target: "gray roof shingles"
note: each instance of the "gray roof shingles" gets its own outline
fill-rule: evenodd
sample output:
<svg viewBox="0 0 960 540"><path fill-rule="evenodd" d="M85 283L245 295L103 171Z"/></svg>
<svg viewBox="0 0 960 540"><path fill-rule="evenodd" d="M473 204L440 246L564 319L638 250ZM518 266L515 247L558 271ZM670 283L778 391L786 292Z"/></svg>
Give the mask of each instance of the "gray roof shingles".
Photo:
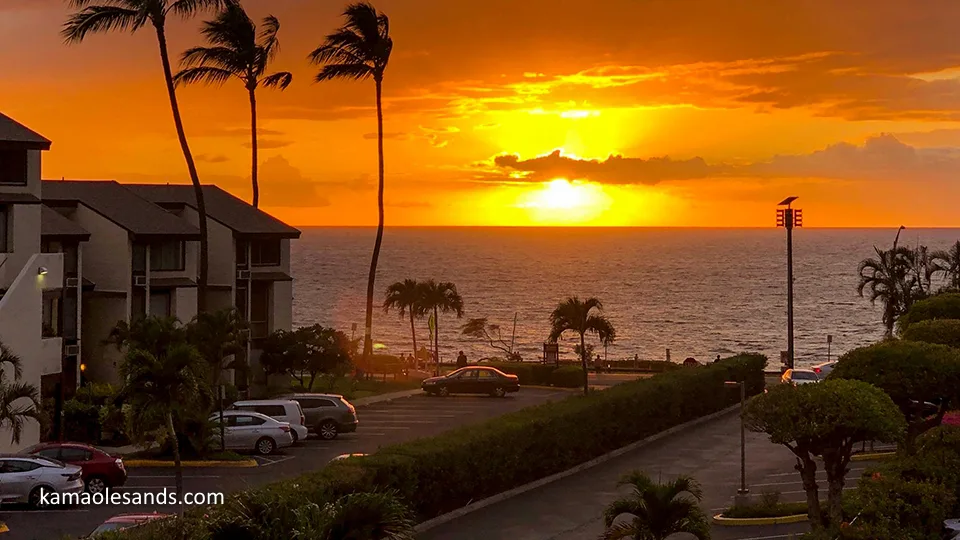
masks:
<svg viewBox="0 0 960 540"><path fill-rule="evenodd" d="M9 117L0 112L0 142L8 142L26 144L44 150L50 149L51 141Z"/></svg>
<svg viewBox="0 0 960 540"><path fill-rule="evenodd" d="M53 238L72 238L86 240L90 239L90 233L77 224L47 206L41 206L41 236Z"/></svg>
<svg viewBox="0 0 960 540"><path fill-rule="evenodd" d="M214 185L203 185L204 200L208 217L221 223L241 236L274 235L286 238L300 238L299 230L284 223L270 215L252 206ZM181 204L196 208L193 185L180 184L126 184L127 187L142 197L157 204Z"/></svg>
<svg viewBox="0 0 960 540"><path fill-rule="evenodd" d="M80 203L93 210L137 237L168 237L188 240L199 238L199 229L138 195L126 187L114 181L54 181L44 180L42 187L42 200L46 203Z"/></svg>

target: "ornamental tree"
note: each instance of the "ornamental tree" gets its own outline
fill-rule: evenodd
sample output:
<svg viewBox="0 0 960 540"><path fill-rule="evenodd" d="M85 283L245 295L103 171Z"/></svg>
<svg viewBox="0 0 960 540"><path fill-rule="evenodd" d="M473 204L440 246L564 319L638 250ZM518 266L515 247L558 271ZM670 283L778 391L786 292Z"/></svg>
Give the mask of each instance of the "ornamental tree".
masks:
<svg viewBox="0 0 960 540"><path fill-rule="evenodd" d="M893 442L901 438L906 426L903 417L891 399L881 390L861 381L829 379L820 383L796 386L780 385L750 400L744 412L745 423L750 431L766 433L772 442L786 446L796 457L796 468L801 477L808 505L808 516L813 530L842 522L841 496L853 448L856 443L869 440ZM817 466L814 456L823 458L828 484L828 521L821 510L816 474Z"/></svg>
<svg viewBox="0 0 960 540"><path fill-rule="evenodd" d="M912 324L902 332L902 339L909 341L921 342L946 345L960 350L960 320L956 319L932 319L917 322Z"/></svg>
<svg viewBox="0 0 960 540"><path fill-rule="evenodd" d="M902 412L908 423L906 438L907 448L911 447L917 436L941 423L944 415L957 394L960 381L960 351L941 345L900 340L884 342L850 351L841 357L827 379L855 379L869 383L885 391Z"/></svg>

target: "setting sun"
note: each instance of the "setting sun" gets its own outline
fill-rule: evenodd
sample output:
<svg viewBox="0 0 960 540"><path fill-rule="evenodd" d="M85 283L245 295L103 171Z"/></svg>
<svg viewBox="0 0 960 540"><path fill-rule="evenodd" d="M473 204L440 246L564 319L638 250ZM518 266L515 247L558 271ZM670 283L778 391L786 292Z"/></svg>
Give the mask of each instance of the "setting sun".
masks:
<svg viewBox="0 0 960 540"><path fill-rule="evenodd" d="M578 181L570 181L564 178L559 178L544 183L520 197L518 207L526 209L532 222L540 224L584 224L596 221L610 206L610 199L600 185Z"/></svg>

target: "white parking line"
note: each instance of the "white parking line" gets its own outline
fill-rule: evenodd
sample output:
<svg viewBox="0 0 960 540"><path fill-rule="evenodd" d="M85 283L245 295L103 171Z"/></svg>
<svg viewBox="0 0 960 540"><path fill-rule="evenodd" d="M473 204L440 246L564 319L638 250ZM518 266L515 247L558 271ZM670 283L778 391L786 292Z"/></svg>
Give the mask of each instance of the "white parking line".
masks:
<svg viewBox="0 0 960 540"><path fill-rule="evenodd" d="M272 465L293 459L294 459L295 456L286 456L284 457L270 460L269 462L264 464L260 464L259 467L264 467Z"/></svg>
<svg viewBox="0 0 960 540"><path fill-rule="evenodd" d="M381 419L366 420L364 425L376 424L379 428L379 424L386 423L418 424L434 424L438 422L431 420L419 420L399 419L379 418Z"/></svg>
<svg viewBox="0 0 960 540"><path fill-rule="evenodd" d="M797 472L791 472L787 473L773 473L766 476L772 477L793 476L797 476L800 474ZM849 469L849 472L861 472L866 469L863 467L855 467ZM819 469L815 472L818 474L826 474L825 470Z"/></svg>
<svg viewBox="0 0 960 540"><path fill-rule="evenodd" d="M410 426L388 426L378 425L377 424L376 429L381 430L407 430L411 429Z"/></svg>
<svg viewBox="0 0 960 540"><path fill-rule="evenodd" d="M128 481L134 479L146 479L169 478L175 478L175 475L144 475L128 476ZM220 475L184 475L183 478L220 478Z"/></svg>
<svg viewBox="0 0 960 540"><path fill-rule="evenodd" d="M386 415L391 417L404 418L422 418L425 416L443 418L443 417L452 418L459 416L458 414L440 413L422 413L402 412L388 411L384 410L382 411L372 411L366 412L361 416L364 418L371 416L379 416Z"/></svg>

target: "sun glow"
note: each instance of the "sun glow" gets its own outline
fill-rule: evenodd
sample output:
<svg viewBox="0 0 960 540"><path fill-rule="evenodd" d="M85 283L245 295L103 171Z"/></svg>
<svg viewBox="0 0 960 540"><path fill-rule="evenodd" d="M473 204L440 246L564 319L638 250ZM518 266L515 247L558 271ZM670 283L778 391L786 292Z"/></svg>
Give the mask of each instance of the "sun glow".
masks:
<svg viewBox="0 0 960 540"><path fill-rule="evenodd" d="M572 182L564 178L558 178L542 184L540 188L524 194L519 202L518 207L526 209L529 213L532 222L546 224L557 223L576 224L593 222L610 207L611 200L600 185L576 181Z"/></svg>

